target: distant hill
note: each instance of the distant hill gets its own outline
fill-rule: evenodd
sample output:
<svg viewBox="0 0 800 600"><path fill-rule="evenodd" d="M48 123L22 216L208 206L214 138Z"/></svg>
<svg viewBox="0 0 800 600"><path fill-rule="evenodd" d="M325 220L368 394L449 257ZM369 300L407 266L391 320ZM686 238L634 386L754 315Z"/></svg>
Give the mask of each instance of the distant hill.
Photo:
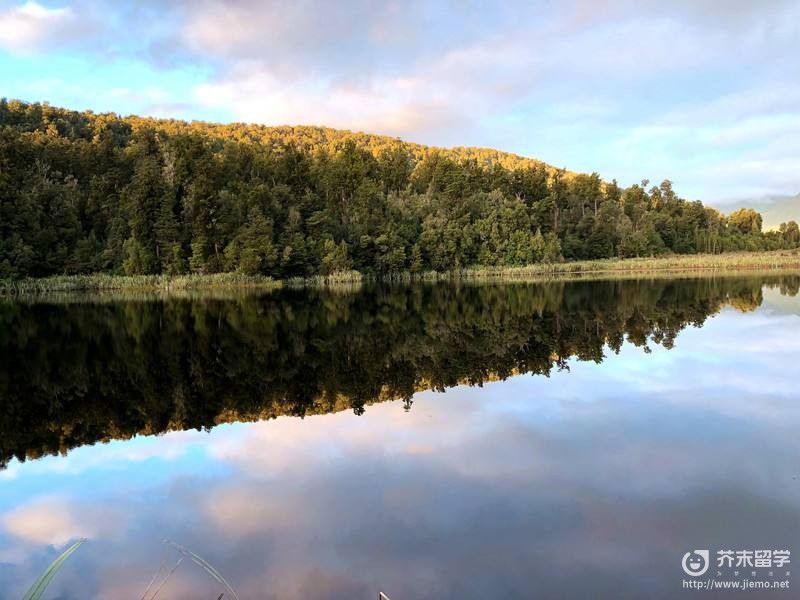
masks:
<svg viewBox="0 0 800 600"><path fill-rule="evenodd" d="M766 206L762 209L762 213L764 229L768 229L777 228L780 224L793 220L800 223L800 194L792 196L778 199L773 203Z"/></svg>
<svg viewBox="0 0 800 600"><path fill-rule="evenodd" d="M800 223L800 194L792 196L766 196L759 198L749 198L724 207L723 212L728 213L740 208L746 208L751 207L758 211L762 215L763 221L763 230L767 231L772 230L777 230L780 224L793 220Z"/></svg>

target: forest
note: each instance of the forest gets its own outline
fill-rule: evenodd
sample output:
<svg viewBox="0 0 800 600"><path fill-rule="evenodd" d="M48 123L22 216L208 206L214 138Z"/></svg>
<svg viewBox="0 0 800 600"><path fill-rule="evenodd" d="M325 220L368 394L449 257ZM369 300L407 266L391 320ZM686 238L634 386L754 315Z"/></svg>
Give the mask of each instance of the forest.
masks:
<svg viewBox="0 0 800 600"><path fill-rule="evenodd" d="M224 422L261 420L282 415L302 416L351 409L360 415L370 403L401 398L409 409L415 392L425 389L443 390L464 383L476 385L522 373L548 375L554 370L568 369L570 357L599 363L628 343L650 352L656 345L671 349L686 326L699 327L726 305L746 313L762 305L764 284L792 297L800 291L800 275L776 274L767 276L671 279L550 282L541 284L473 285L366 286L353 293L323 288L278 290L268 294L245 294L234 300L201 298L160 301L70 301L59 303L0 301L0 395L6 406L0 414L0 469L14 457L25 461L87 444L182 429L209 428Z"/></svg>
<svg viewBox="0 0 800 600"><path fill-rule="evenodd" d="M441 149L404 142L394 138L315 127L273 127L239 124L226 125L78 112L49 106L4 99L0 101L0 279L103 272L128 275L238 272L282 278L312 276L352 270L377 275L400 272L445 271L470 266L511 266L567 260L796 248L800 245L800 230L793 220L776 231L762 231L762 218L754 209L740 209L727 216L699 202L679 198L669 180L653 186L646 180L625 189L594 174L575 173L511 154L480 148Z"/></svg>

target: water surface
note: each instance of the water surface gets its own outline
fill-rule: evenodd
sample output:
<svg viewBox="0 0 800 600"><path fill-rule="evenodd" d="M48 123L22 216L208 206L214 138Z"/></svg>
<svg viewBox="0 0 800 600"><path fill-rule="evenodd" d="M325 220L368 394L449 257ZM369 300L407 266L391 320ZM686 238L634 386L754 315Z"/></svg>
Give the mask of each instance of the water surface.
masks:
<svg viewBox="0 0 800 600"><path fill-rule="evenodd" d="M800 536L800 392L796 382L800 356L800 276L775 274L732 277L488 285L434 285L325 291L301 290L179 298L90 298L0 303L0 599L16 599L71 540L84 535L89 540L67 563L48 591L51 598L139 598L162 560L170 567L178 558L161 540L172 539L200 554L221 571L242 598L374 598L381 589L393 599L527 597L670 598L685 595L680 557L692 548L795 549ZM224 590L196 565L181 564L159 598L215 598ZM794 597L790 593L749 591L741 597Z"/></svg>

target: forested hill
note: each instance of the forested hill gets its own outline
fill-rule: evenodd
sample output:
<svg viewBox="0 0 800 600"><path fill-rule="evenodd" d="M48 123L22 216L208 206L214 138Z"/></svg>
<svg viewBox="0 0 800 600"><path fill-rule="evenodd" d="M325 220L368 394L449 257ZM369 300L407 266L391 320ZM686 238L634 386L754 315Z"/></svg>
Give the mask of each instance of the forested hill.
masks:
<svg viewBox="0 0 800 600"><path fill-rule="evenodd" d="M349 139L378 157L384 150L402 146L415 163L434 151L459 162L473 159L482 164L498 164L509 170L528 167L544 167L551 174L557 169L538 160L494 149L473 147L438 148L401 140L393 137L318 126L270 126L240 123L224 124L131 116L122 118L115 114L95 114L91 112L77 112L45 105L0 100L2 125L11 125L24 131L46 128L52 123L61 136L91 139L99 129L110 122L117 122L133 132L146 127L168 136L199 134L211 139L255 144L273 151L281 151L288 143L303 152L313 154L321 150L334 154Z"/></svg>
<svg viewBox="0 0 800 600"><path fill-rule="evenodd" d="M436 149L387 137L315 127L269 127L239 124L224 125L76 112L38 104L0 100L0 278L103 271L128 274L238 271L284 277L313 275L351 269L367 272L446 270L471 265L518 265L540 261L792 247L800 246L800 232L794 221L775 232L762 233L760 215L749 208L726 216L713 209L678 198L669 181L650 187L647 182L624 189L596 174L576 174L512 154L477 148Z"/></svg>

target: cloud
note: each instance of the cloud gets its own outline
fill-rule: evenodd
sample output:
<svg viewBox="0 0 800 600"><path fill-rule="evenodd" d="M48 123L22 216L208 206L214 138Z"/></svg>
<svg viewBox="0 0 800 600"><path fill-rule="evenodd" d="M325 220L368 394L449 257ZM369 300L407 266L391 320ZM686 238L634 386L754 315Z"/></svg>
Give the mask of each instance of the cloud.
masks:
<svg viewBox="0 0 800 600"><path fill-rule="evenodd" d="M81 17L71 8L48 8L34 1L30 0L24 4L0 12L0 47L13 52L22 53L32 53L64 43L79 42L96 31L92 18L87 18L85 14Z"/></svg>
<svg viewBox="0 0 800 600"><path fill-rule="evenodd" d="M357 2L344 5L306 1L288 9L282 4L244 2L234 5L208 1L195 7L182 25L178 42L218 66L214 75L194 90L195 100L203 106L229 110L235 119L270 124L317 124L411 137L436 142L464 143L475 123L475 115L487 111L498 94L509 95L509 78L499 77L501 63L508 70L515 62L505 47L493 48L463 37L474 28L474 15L443 9L441 15L454 20L454 26L434 34L431 23L442 25L423 2L408 6L392 3ZM499 76L489 78L487 71L492 66ZM475 30L475 36L485 37L485 33Z"/></svg>
<svg viewBox="0 0 800 600"><path fill-rule="evenodd" d="M69 507L56 498L42 498L17 508L5 514L2 518L3 525L6 530L18 538L31 542L59 546L73 539L88 535L89 531L78 519Z"/></svg>
<svg viewBox="0 0 800 600"><path fill-rule="evenodd" d="M221 62L216 74L193 91L199 104L229 111L239 120L276 124L313 123L392 134L424 142L491 145L508 144L509 149L575 168L598 169L627 183L649 175L640 161L653 151L636 145L635 160L616 161L608 146L628 143L647 126L647 140L674 151L668 129L652 129L679 106L705 107L704 123L728 127L716 121L714 109L722 102L736 103L736 95L762 90L761 104L779 102L769 85L736 86L718 93L689 79L719 71L718 83L725 84L734 65L738 69L749 63L789 63L793 8L791 3L777 2L755 11L744 2L734 19L712 2L680 2L676 4L619 2L603 3L576 2L558 7L515 5L491 12L477 5L455 10L447 6L439 14L357 2L344 7L307 1L292 9L277 11L271 3L240 2L233 5L208 0L196 6L181 25L180 41L200 56ZM767 108L751 98L750 115L759 118ZM681 151L670 174L684 169L688 154ZM448 28L432 32L428 23L447 18ZM603 166L589 165L590 156L606 155ZM411 38L392 37L392 32L415 32Z"/></svg>
<svg viewBox="0 0 800 600"><path fill-rule="evenodd" d="M272 0L241 0L235 3L216 0L202 0L190 3L172 3L179 14L175 43L187 46L199 55L234 60L259 60L286 79L334 73L336 77L367 79L375 72L396 73L421 59L425 59L484 35L489 25L498 24L500 11L471 10L460 2L427 3L420 0L379 2L356 0L346 3L332 3L321 0L301 0L290 5ZM448 28L441 27L444 20L451 22Z"/></svg>
<svg viewBox="0 0 800 600"><path fill-rule="evenodd" d="M800 135L800 111L796 108L800 97L800 86L784 84L769 90L753 88L722 96L705 103L699 103L684 110L669 111L646 122L628 128L610 143L610 159L601 157L601 161L627 161L653 180L671 178L681 193L715 203L722 207L736 203L738 198L765 196L800 188L800 155L796 141Z"/></svg>
<svg viewBox="0 0 800 600"><path fill-rule="evenodd" d="M225 535L235 538L258 531L284 531L289 528L301 506L300 502L293 502L291 506L287 506L283 499L264 495L250 490L232 487L223 489L203 501L203 509L210 523L214 524Z"/></svg>
<svg viewBox="0 0 800 600"><path fill-rule="evenodd" d="M326 54L330 60L347 51L348 46L352 47L364 43L365 27L374 16L366 13L379 11L374 3L356 2L346 7L330 3L302 1L289 5L285 3L244 1L233 3L206 0L196 3L185 14L185 21L181 23L179 36L184 43L199 54L240 59L260 58L265 62L276 65L288 76L289 70L282 67L294 68L302 62L307 69L309 58L313 58L315 63ZM354 13L362 13L362 20L353 19Z"/></svg>
<svg viewBox="0 0 800 600"><path fill-rule="evenodd" d="M60 496L41 496L7 512L0 517L0 522L5 530L19 539L29 543L61 546L72 540L81 537L91 538L101 536L107 537L117 533L125 527L120 525L123 521L115 512L94 506L90 509L77 505L68 498Z"/></svg>
<svg viewBox="0 0 800 600"><path fill-rule="evenodd" d="M440 89L430 88L419 94L420 83L413 79L377 78L367 86L338 84L329 81L309 80L290 85L280 80L274 73L256 66L249 66L219 80L197 86L193 100L204 107L229 108L237 120L275 125L292 124L316 124L396 135L402 135L411 132L425 132L446 135L465 125L466 117Z"/></svg>
<svg viewBox="0 0 800 600"><path fill-rule="evenodd" d="M107 94L93 102L107 110L118 104L151 115L282 124L316 124L388 134L431 144L494 146L581 171L596 171L625 185L646 178L671 178L680 194L718 202L737 197L798 192L796 129L800 60L794 46L800 33L800 4L789 0L719 2L715 0L631 0L488 4L484 3L356 0L346 3L304 0L287 5L276 0L176 0L121 3L79 1L59 9L30 2L0 11L0 46L17 53L58 48L91 61L104 56L119 71L132 72L132 65L147 64L152 85L128 85L119 77L113 85L119 97ZM60 93L83 108L85 91ZM193 74L176 87L171 82L177 68ZM149 97L157 89L171 90L162 97Z"/></svg>

